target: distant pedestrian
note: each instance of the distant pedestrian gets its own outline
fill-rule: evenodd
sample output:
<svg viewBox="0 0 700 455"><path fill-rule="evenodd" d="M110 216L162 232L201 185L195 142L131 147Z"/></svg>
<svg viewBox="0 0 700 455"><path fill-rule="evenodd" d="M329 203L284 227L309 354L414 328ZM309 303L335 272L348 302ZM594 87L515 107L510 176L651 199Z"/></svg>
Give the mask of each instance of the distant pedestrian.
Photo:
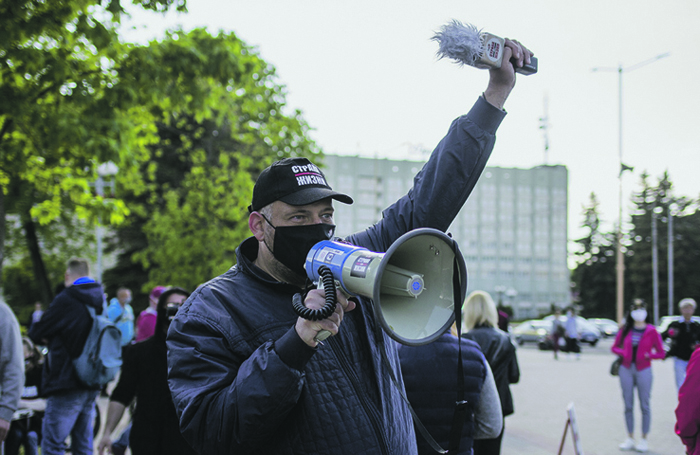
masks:
<svg viewBox="0 0 700 455"><path fill-rule="evenodd" d="M41 302L37 301L36 303L35 301L35 309L32 313L30 320L30 325L29 323L28 329L30 329L32 325L40 320L43 314L43 306Z"/></svg>
<svg viewBox="0 0 700 455"><path fill-rule="evenodd" d="M516 353L516 348L508 334L498 328L498 315L495 303L488 293L481 291L474 291L467 298L464 304L463 313L464 326L468 331L462 336L476 342L480 347L492 370L499 395L501 408L503 417L513 414L514 408L510 385L519 381L520 373ZM505 421L503 427L497 438L487 439L474 440L474 455L499 455L505 427Z"/></svg>
<svg viewBox="0 0 700 455"><path fill-rule="evenodd" d="M628 436L623 443L618 446L622 450L635 450L639 452L648 452L647 436L650 429L651 417L650 400L652 381L651 359L663 359L665 355L661 337L649 320L649 316L644 301L640 299L635 299L627 316L624 326L618 333L611 349L614 354L623 357L619 372L620 383L625 407L625 420ZM642 413L642 432L641 439L635 443L634 438L634 391L636 387Z"/></svg>
<svg viewBox="0 0 700 455"><path fill-rule="evenodd" d="M18 407L25 381L24 374L24 358L19 323L13 311L4 301L0 301L0 453L3 453L4 442L10 428L12 417Z"/></svg>
<svg viewBox="0 0 700 455"><path fill-rule="evenodd" d="M110 303L107 309L107 317L113 321L122 334L121 346L124 347L130 344L134 338L134 316L133 309L130 304L132 298L132 294L130 289L121 286L117 291L116 297L111 299Z"/></svg>
<svg viewBox="0 0 700 455"><path fill-rule="evenodd" d="M64 455L66 438L70 435L73 455L93 454L93 427L95 400L99 392L99 387L91 388L82 384L77 376L72 360L80 355L87 339L92 323L88 305L94 308L96 314L102 314L104 297L101 284L90 278L88 262L84 259L70 259L65 274L65 288L51 303L39 322L34 325L28 334L34 343L48 346L48 355L43 368L42 392L47 398L42 430L41 455Z"/></svg>
<svg viewBox="0 0 700 455"><path fill-rule="evenodd" d="M567 318L564 325L565 329L566 351L568 353L575 353L577 360L580 359L580 354L581 352L579 343L580 335L578 330L576 312L574 308L570 307L567 312Z"/></svg>
<svg viewBox="0 0 700 455"><path fill-rule="evenodd" d="M149 307L148 307L140 313L136 321L136 330L135 341L139 342L151 337L154 334L157 320L157 306L160 295L167 289L165 286L155 286L149 294Z"/></svg>
<svg viewBox="0 0 700 455"><path fill-rule="evenodd" d="M679 395L679 402L675 412L677 419L675 427L675 432L681 439L686 448L687 455L700 455L700 393L697 392L700 390L700 350L695 350L691 356L687 368L685 380L680 388Z"/></svg>
<svg viewBox="0 0 700 455"><path fill-rule="evenodd" d="M502 305L499 305L497 311L498 309L498 328L507 333L508 331L509 324L510 318L509 314L507 313Z"/></svg>
<svg viewBox="0 0 700 455"><path fill-rule="evenodd" d="M661 335L663 340L671 338L671 345L667 355L669 357L675 357L674 362L675 377L677 388L679 390L686 376L686 369L691 356L700 341L700 323L692 320L693 314L696 308L696 303L694 299L686 298L679 301L679 308L682 314L679 319L671 323L667 329Z"/></svg>
<svg viewBox="0 0 700 455"><path fill-rule="evenodd" d="M551 336L553 352L554 352L554 358L558 360L558 353L560 349L566 345L566 340L565 335L566 331L564 323L561 317L561 310L557 307L554 312L554 317L552 320L552 327L550 336Z"/></svg>

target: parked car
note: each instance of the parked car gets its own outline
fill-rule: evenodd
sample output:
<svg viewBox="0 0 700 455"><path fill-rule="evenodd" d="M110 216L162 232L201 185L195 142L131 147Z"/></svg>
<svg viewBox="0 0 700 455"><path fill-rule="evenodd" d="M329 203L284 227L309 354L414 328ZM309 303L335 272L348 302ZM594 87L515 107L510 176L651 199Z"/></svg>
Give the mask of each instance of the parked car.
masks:
<svg viewBox="0 0 700 455"><path fill-rule="evenodd" d="M526 342L532 342L539 343L544 338L546 338L551 330L551 321L537 320L525 320L512 330L512 332L518 345L522 345Z"/></svg>
<svg viewBox="0 0 700 455"><path fill-rule="evenodd" d="M683 317L679 315L673 315L671 316L662 316L659 321L659 326L658 324L657 330L660 334L668 329L669 325L674 321L680 320ZM700 316L692 316L691 318L693 321L700 322Z"/></svg>
<svg viewBox="0 0 700 455"><path fill-rule="evenodd" d="M605 318L588 318L588 322L594 324L599 330L603 338L613 337L617 335L619 328L618 323L613 320Z"/></svg>
<svg viewBox="0 0 700 455"><path fill-rule="evenodd" d="M596 326L581 316L576 316L576 322L581 341L590 344L591 346L595 346L601 337L601 332ZM551 337L547 336L547 338L537 345L542 349L552 349L552 344ZM550 322L550 331L551 329L551 322L554 318L554 315L544 317L544 321ZM566 315L559 318L565 323L567 319Z"/></svg>

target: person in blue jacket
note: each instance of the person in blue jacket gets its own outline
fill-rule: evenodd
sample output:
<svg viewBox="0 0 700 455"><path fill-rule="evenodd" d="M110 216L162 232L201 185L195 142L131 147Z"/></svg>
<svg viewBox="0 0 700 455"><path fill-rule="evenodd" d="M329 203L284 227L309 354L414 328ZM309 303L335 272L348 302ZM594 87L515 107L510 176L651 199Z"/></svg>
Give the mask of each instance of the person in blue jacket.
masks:
<svg viewBox="0 0 700 455"><path fill-rule="evenodd" d="M183 436L199 454L359 454L410 455L418 453L410 408L402 398L403 386L397 344L376 326L370 299L348 300L338 291L336 310L329 318L315 321L299 318L293 310L292 298L305 291L304 304L311 309L321 308L325 301L322 289L308 289L304 264L307 253L315 243L334 237L333 200L352 204L352 197L332 190L319 168L305 158L287 158L272 164L260 174L254 188L248 223L253 236L243 241L236 250L237 262L231 269L199 287L187 300L168 329L168 382ZM383 218L374 226L345 238L347 242L383 253L402 235L416 228L429 227L445 231L463 206L485 166L495 143L495 132L504 117L503 105L515 84L514 68L530 61L532 53L515 41L508 40L501 69L489 70L489 86L468 114L455 120L421 171L415 176L413 189L383 212ZM323 329L333 334L321 344L314 338ZM397 375L398 388L392 381L390 369Z"/></svg>

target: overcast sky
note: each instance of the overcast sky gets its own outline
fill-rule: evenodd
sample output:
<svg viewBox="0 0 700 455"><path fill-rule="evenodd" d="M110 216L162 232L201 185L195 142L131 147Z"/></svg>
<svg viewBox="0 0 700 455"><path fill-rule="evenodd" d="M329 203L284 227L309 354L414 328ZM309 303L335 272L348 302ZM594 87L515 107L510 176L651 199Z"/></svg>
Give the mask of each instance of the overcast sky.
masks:
<svg viewBox="0 0 700 455"><path fill-rule="evenodd" d="M639 190L640 174L646 170L655 180L667 170L675 186L675 194L697 198L700 194L699 96L698 79L700 75L700 5L699 1L603 0L574 1L552 0L476 1L463 0L399 1L261 0L189 0L187 14L159 14L138 12L123 26L122 35L125 41L140 42L164 37L164 29L205 27L213 34L221 30L234 32L276 68L280 83L287 87L289 107L301 110L313 130L311 135L326 153L405 159L413 150L432 149L442 137L453 119L467 112L486 86L489 72L436 59L437 44L429 39L442 25L455 18L497 35L517 39L534 51L539 60L539 74L519 78L505 107L509 114L498 131L496 146L489 165L527 168L545 163L544 134L540 127L547 100L549 150L546 163L566 165L569 171L569 231L572 238L580 236L581 211L592 191L601 199L602 217L611 230L618 217L619 125L619 68L622 64L623 162L634 167L634 173L626 173L623 179L625 217L630 214L630 192ZM668 52L670 56L636 67Z"/></svg>

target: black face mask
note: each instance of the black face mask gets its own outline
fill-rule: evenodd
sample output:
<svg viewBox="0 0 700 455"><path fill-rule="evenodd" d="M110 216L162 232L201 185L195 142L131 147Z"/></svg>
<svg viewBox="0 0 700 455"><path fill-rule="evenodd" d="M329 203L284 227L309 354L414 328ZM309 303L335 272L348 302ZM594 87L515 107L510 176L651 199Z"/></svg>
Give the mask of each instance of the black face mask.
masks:
<svg viewBox="0 0 700 455"><path fill-rule="evenodd" d="M320 241L332 239L336 226L332 224L319 224L296 226L282 226L276 227L264 217L267 222L275 231L274 241L275 251L270 250L276 259L295 273L301 276L306 276L306 272L304 267L307 254L314 245ZM265 243L268 248L270 247Z"/></svg>

